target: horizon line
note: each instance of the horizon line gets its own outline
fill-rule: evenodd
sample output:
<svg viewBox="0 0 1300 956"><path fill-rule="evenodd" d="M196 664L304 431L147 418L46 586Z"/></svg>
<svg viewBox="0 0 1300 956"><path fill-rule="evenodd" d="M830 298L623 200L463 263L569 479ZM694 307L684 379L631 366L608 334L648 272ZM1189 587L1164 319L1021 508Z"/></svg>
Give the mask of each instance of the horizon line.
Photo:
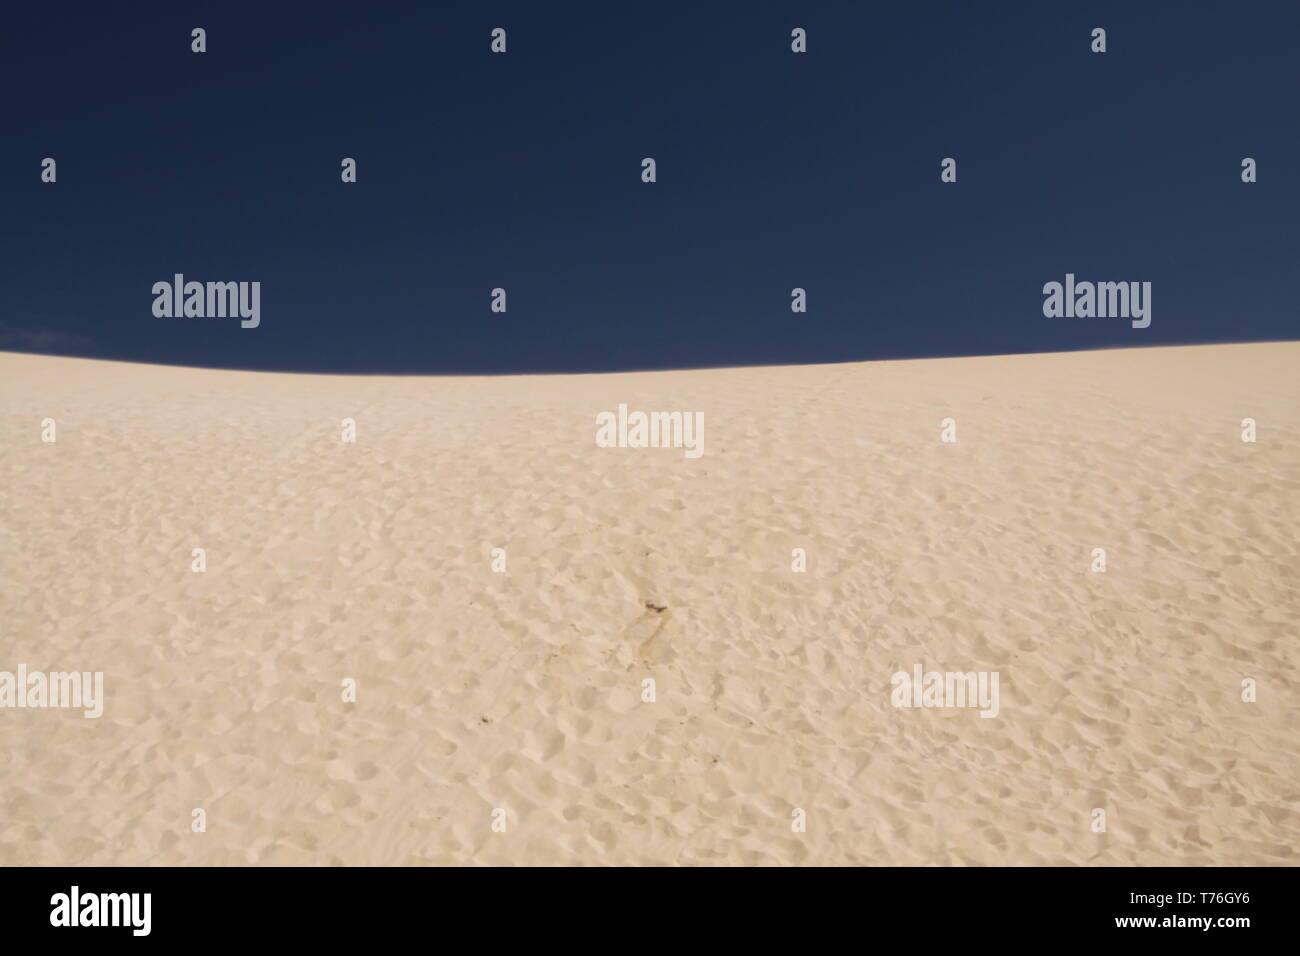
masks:
<svg viewBox="0 0 1300 956"><path fill-rule="evenodd" d="M162 362L51 351L0 348L0 355L58 358L125 365L200 371L220 371L256 374L322 376L365 378L475 378L542 377L589 375L639 374L699 371L719 371L736 369L791 368L895 362L924 361L963 358L988 358L1074 354L1080 352L1127 351L1145 349L1173 349L1266 344L1300 344L1300 338L1290 339L1243 339L1141 344L1122 346L1107 345L1036 351L1010 352L959 352L928 355L911 354L898 356L790 363L741 363L729 365L694 365L667 367L629 367L606 369L478 372L460 371L419 372L310 370L283 368L256 368L227 365L200 365Z"/></svg>

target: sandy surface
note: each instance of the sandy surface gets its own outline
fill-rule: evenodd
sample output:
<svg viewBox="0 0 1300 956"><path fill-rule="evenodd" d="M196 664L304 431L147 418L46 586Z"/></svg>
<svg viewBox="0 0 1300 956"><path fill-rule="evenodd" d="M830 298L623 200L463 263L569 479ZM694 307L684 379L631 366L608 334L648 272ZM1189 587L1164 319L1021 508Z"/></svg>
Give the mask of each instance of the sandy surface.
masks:
<svg viewBox="0 0 1300 956"><path fill-rule="evenodd" d="M1293 864L1300 860L1300 342L664 373L499 378L368 378L205 371L0 353L0 669L104 671L106 704L98 720L64 709L0 708L0 864ZM891 675L920 663L927 669L1000 673L1000 714L891 706ZM705 451L595 447L595 415L618 407L704 412ZM1258 442L1241 442L1242 418L1258 421ZM357 442L340 441L342 418L357 420ZM940 442L942 419L956 419L957 442ZM792 572L792 548L807 549L807 572ZM1106 548L1107 572L1090 571L1094 547ZM207 571L192 572L192 548L206 548ZM1258 681L1257 701L1242 702L1242 679ZM45 417L57 421L57 442L40 440ZM193 809L206 811L206 832L191 831ZM1106 832L1093 832L1094 807L1106 810ZM490 567L496 547L506 549L506 572ZM347 678L358 682L355 703L341 700Z"/></svg>

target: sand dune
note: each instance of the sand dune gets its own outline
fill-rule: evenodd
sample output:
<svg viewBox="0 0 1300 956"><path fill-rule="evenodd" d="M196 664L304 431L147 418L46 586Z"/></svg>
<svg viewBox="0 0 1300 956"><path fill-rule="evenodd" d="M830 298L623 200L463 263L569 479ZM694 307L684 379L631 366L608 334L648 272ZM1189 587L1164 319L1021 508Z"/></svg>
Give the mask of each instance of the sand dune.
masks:
<svg viewBox="0 0 1300 956"><path fill-rule="evenodd" d="M103 671L106 703L98 720L71 709L0 708L0 864L1294 864L1300 827L1300 342L662 373L484 378L343 377L208 371L0 353L0 670ZM940 670L999 672L1000 713L892 706L891 675L919 664ZM596 447L595 415L618 407L704 413L704 451ZM955 419L957 442L940 442L942 419ZM340 441L342 419L356 419L357 441ZM1245 417L1258 421L1257 442L1240 440ZM807 572L791 571L794 548L807 549ZM206 572L192 572L193 548L206 549ZM506 572L492 571L492 548L505 548ZM1090 570L1096 547L1106 549L1106 573ZM1244 678L1257 680L1258 700L1242 701ZM57 441L41 441L44 418L56 421ZM206 811L206 832L191 831L193 809ZM357 701L342 701L343 680L356 680Z"/></svg>

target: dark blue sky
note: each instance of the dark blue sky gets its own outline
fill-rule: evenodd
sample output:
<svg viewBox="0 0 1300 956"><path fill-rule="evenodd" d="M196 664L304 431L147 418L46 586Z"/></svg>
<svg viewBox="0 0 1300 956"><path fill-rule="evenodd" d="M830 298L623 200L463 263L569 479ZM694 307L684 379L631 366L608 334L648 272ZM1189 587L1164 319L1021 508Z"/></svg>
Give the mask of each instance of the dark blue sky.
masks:
<svg viewBox="0 0 1300 956"><path fill-rule="evenodd" d="M541 3L526 3L97 4L12 5L0 36L3 106L0 347L190 365L356 372L516 372L775 364L1300 337L1300 3L1266 3ZM1152 327L1136 331L1123 319L1044 318L1041 287L1070 271L1082 279L1152 282ZM154 318L151 286L180 272L188 279L261 281L261 328L244 331L236 319ZM790 313L792 287L808 289L809 313ZM358 184L340 183L342 157L358 159ZM958 183L939 182L940 159L958 159ZM790 52L790 29L808 29L809 53ZM508 30L509 53L491 55L489 32ZM508 313L489 312L490 289L508 290ZM190 53L190 29L207 29L208 53ZM58 183L39 182L43 157L58 160ZM1258 160L1259 182L1240 182L1242 157ZM658 183L640 182L642 157L658 160ZM1108 53L1090 53L1090 31L1108 30Z"/></svg>

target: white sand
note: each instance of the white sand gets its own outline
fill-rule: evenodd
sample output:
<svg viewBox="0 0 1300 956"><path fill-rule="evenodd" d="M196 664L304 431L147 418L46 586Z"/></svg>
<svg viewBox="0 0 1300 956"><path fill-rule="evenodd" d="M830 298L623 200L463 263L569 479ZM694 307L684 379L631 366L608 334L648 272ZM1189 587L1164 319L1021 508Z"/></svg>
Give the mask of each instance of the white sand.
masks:
<svg viewBox="0 0 1300 956"><path fill-rule="evenodd" d="M1294 864L1300 827L1300 342L793 367L551 377L453 378L340 377L205 371L0 353L0 670L103 670L107 700L99 720L72 710L0 708L0 864L791 864ZM706 453L595 447L595 415L624 402L634 409L703 411ZM928 669L1000 672L1001 713L891 707L890 676L919 662ZM957 420L957 443L940 443L940 420ZM507 548L507 573L490 570L491 548ZM790 571L794 547L807 548L808 573ZM1093 547L1107 549L1107 573L1090 572ZM207 572L191 573L191 549L206 548ZM1258 420L1258 442L1240 441L1244 417ZM357 420L357 443L339 441L344 417ZM43 418L57 420L57 443L40 441ZM193 808L207 811L207 832L190 832ZM1258 681L1258 701L1242 702L1242 679ZM358 681L358 701L340 700L344 678ZM1092 832L1093 807L1107 811L1107 832ZM657 681L657 701L641 702L642 679ZM806 810L807 832L792 832L793 809ZM506 810L506 833L490 828L496 807Z"/></svg>

